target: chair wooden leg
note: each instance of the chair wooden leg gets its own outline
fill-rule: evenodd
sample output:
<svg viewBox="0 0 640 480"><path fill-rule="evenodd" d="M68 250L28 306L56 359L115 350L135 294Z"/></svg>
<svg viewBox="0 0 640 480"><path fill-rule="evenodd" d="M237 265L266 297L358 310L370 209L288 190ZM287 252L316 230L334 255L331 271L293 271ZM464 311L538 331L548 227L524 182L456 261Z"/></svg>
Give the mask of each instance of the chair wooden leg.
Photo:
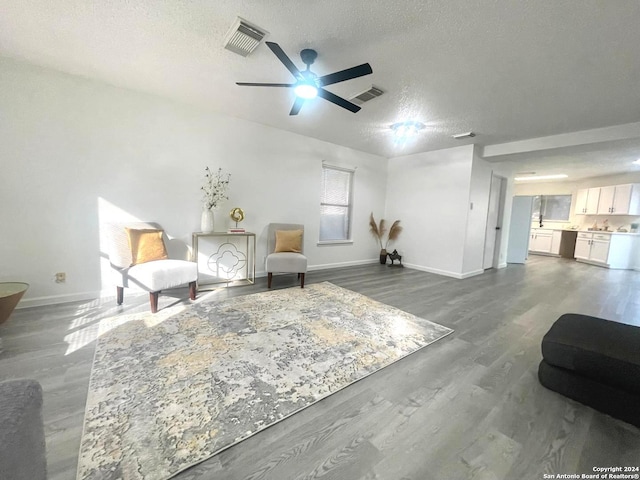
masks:
<svg viewBox="0 0 640 480"><path fill-rule="evenodd" d="M156 292L150 292L150 305L151 313L157 313L158 309L158 297L160 292Z"/></svg>
<svg viewBox="0 0 640 480"><path fill-rule="evenodd" d="M123 302L123 292L124 288L119 286L117 286L117 292L116 299L117 305L121 305Z"/></svg>
<svg viewBox="0 0 640 480"><path fill-rule="evenodd" d="M305 274L306 273L299 273L300 278L301 282L301 288L304 288Z"/></svg>
<svg viewBox="0 0 640 480"><path fill-rule="evenodd" d="M270 290L272 282L272 278L273 274L270 272L268 272L268 277L267 275L268 283L268 287Z"/></svg>
<svg viewBox="0 0 640 480"><path fill-rule="evenodd" d="M195 300L197 291L196 288L196 281L194 281L189 283L189 290L190 298L191 300Z"/></svg>

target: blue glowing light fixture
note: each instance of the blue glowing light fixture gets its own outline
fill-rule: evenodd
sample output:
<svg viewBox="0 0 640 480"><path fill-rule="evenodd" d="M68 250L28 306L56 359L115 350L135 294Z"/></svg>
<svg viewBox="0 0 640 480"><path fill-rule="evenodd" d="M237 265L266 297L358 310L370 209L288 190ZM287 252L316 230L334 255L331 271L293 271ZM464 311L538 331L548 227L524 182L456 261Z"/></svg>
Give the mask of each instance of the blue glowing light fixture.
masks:
<svg viewBox="0 0 640 480"><path fill-rule="evenodd" d="M297 96L304 99L312 99L316 97L318 93L318 89L314 84L303 82L305 83L301 83L294 88L294 91Z"/></svg>
<svg viewBox="0 0 640 480"><path fill-rule="evenodd" d="M413 137L417 135L425 126L422 122L414 121L404 121L392 124L390 128L393 130L395 136L400 139L405 139Z"/></svg>

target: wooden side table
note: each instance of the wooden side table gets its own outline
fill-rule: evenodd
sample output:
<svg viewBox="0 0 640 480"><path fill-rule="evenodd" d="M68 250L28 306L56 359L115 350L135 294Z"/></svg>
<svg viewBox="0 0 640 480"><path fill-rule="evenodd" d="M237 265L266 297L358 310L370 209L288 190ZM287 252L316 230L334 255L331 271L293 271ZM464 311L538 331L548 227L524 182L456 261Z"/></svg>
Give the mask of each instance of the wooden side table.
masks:
<svg viewBox="0 0 640 480"><path fill-rule="evenodd" d="M0 282L0 325L8 319L29 286L27 283L17 282ZM2 338L0 338L0 353L3 351Z"/></svg>
<svg viewBox="0 0 640 480"><path fill-rule="evenodd" d="M0 282L0 324L4 323L9 317L28 288L30 284L19 282Z"/></svg>

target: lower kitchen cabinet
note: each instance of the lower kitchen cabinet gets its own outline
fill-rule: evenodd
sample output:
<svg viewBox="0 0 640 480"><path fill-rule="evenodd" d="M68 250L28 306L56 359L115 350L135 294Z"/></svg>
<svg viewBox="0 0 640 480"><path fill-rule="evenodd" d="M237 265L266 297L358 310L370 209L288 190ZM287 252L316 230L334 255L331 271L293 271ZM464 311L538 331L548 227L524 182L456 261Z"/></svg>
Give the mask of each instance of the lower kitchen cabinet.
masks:
<svg viewBox="0 0 640 480"><path fill-rule="evenodd" d="M558 230L542 229L535 228L531 230L529 246L529 250L531 253L538 254L555 255L559 256L560 252L561 236L562 232Z"/></svg>
<svg viewBox="0 0 640 480"><path fill-rule="evenodd" d="M575 260L615 269L630 269L634 268L635 262L637 236L606 233L590 232L578 232L574 254Z"/></svg>

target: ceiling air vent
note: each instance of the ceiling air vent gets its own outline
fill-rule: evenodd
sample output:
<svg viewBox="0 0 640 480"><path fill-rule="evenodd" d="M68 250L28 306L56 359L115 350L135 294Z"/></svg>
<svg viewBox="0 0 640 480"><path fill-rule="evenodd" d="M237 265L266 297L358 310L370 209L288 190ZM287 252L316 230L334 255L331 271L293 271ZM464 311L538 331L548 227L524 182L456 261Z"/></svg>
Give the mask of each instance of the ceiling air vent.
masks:
<svg viewBox="0 0 640 480"><path fill-rule="evenodd" d="M354 103L360 105L371 100L380 96L385 92L379 88L372 85L369 89L349 99Z"/></svg>
<svg viewBox="0 0 640 480"><path fill-rule="evenodd" d="M231 28L225 38L224 47L229 50L242 56L246 57L256 49L268 33L267 32L239 17Z"/></svg>

